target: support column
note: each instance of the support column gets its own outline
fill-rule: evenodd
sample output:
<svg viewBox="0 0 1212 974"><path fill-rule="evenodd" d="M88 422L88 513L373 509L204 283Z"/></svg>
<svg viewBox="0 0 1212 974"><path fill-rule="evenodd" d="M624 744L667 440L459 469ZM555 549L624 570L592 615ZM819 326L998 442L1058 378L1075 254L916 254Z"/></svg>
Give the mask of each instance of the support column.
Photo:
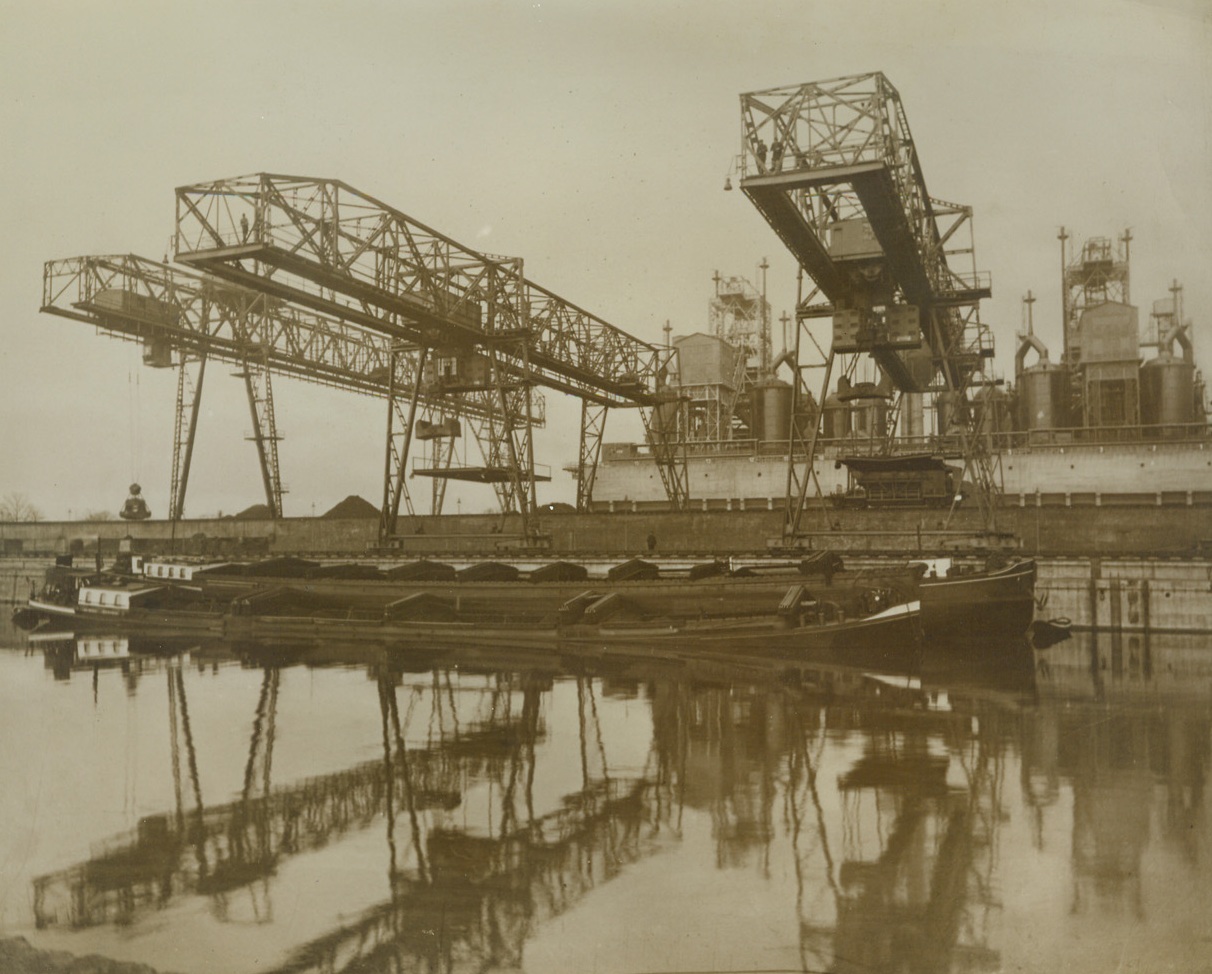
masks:
<svg viewBox="0 0 1212 974"><path fill-rule="evenodd" d="M406 485L408 459L419 397L429 350L424 346L420 351L411 380L407 385L409 396L405 412L398 396L405 384L401 382L404 363L408 361L406 353L393 349L390 356L390 365L385 446L383 501L380 514L379 544L386 544L396 533L400 506L402 498L410 516L416 513Z"/></svg>
<svg viewBox="0 0 1212 974"><path fill-rule="evenodd" d="M591 507L593 490L597 468L600 457L608 406L583 399L581 405L581 416L577 481L576 510L580 513L588 513Z"/></svg>
<svg viewBox="0 0 1212 974"><path fill-rule="evenodd" d="M680 432L686 425L679 419L684 404L675 392L666 389L665 397L654 405L641 408L641 416L645 430L645 435L663 483L672 511L685 511L689 498L689 481L687 468L686 443Z"/></svg>
<svg viewBox="0 0 1212 974"><path fill-rule="evenodd" d="M174 428L173 465L171 478L169 519L174 523L183 517L185 500L195 438L207 358L204 352L197 360L192 360L182 351L179 367ZM196 374L191 374L191 366L195 366Z"/></svg>
<svg viewBox="0 0 1212 974"><path fill-rule="evenodd" d="M824 374L811 428L807 433L796 422L803 409L802 397L812 398L801 373L797 374L793 392L791 424L788 437L789 449L783 525L783 540L790 542L798 535L808 500L809 482L816 482L814 462L817 443L823 419L822 404L826 401L835 355L831 347L825 362ZM805 326L802 322L797 332L796 359L798 364L800 353L800 336ZM821 493L818 481L817 494Z"/></svg>
<svg viewBox="0 0 1212 974"><path fill-rule="evenodd" d="M276 520L282 516L282 495L286 492L281 482L278 452L278 443L281 438L277 432L272 392L272 384L266 349L245 357L242 370L235 375L244 379L253 427L251 439L256 445L266 499L272 518Z"/></svg>
<svg viewBox="0 0 1212 974"><path fill-rule="evenodd" d="M522 374L516 379L507 377L497 358L495 348L489 346L494 414L489 423L490 443L489 467L504 466L511 479L497 491L504 514L515 510L520 516L523 537L529 538L536 509L533 446L532 386L527 345L524 341L519 343L518 355L522 365Z"/></svg>

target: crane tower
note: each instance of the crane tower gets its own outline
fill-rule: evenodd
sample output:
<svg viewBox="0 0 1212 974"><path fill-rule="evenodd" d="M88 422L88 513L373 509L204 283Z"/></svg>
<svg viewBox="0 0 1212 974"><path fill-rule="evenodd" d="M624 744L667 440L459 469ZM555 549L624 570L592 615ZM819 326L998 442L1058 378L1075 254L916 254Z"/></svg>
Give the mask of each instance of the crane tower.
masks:
<svg viewBox="0 0 1212 974"><path fill-rule="evenodd" d="M991 336L979 317L979 301L991 295L989 276L974 269L971 208L932 197L927 191L921 165L899 94L881 72L752 92L741 96L740 186L815 285L810 294L800 296L797 308L797 402L808 399L806 372L811 367L800 356L806 326L824 317L833 320L819 402L823 402L836 361L850 378L858 355L869 356L898 393L933 393L949 406L946 412L962 441L967 472L975 481L988 521L998 481L993 459L982 452L966 397L993 352ZM784 536L794 538L805 506L820 416L807 430L792 429ZM965 258L971 266L960 271L957 260Z"/></svg>

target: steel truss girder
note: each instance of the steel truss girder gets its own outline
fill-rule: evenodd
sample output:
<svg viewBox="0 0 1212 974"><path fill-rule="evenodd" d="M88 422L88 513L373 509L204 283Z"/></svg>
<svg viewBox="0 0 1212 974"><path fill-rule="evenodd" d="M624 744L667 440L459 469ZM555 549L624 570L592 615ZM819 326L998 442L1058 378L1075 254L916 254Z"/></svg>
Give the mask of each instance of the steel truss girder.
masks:
<svg viewBox="0 0 1212 974"><path fill-rule="evenodd" d="M170 520L175 522L183 517L184 508L207 360L205 352L194 360L182 352L179 364L174 430L173 459L170 493ZM191 365L196 371L191 375Z"/></svg>
<svg viewBox="0 0 1212 974"><path fill-rule="evenodd" d="M525 368L540 384L614 405L645 403L655 394L663 364L660 350L631 336L523 277L521 259L487 255L466 247L340 181L263 173L177 188L176 256L183 262L401 340L434 345L484 349L503 339L525 338L529 361ZM499 366L516 373L524 369L514 353L498 348Z"/></svg>
<svg viewBox="0 0 1212 974"><path fill-rule="evenodd" d="M41 311L90 324L117 338L144 342L162 340L184 355L201 355L240 366L251 348L267 355L272 372L363 394L389 397L391 387L410 387L418 373L418 348L402 350L388 338L216 278L131 255L77 257L45 263ZM421 402L441 409L449 403L452 395L423 389ZM472 396L457 396L460 409L472 412L488 408ZM533 421L543 422L540 402Z"/></svg>

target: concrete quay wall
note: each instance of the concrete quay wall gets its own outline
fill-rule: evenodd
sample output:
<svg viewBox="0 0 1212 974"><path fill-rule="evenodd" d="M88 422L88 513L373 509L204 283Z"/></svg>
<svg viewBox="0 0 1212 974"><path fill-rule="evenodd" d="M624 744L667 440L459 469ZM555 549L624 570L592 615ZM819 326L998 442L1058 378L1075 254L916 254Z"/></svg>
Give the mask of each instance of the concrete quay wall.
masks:
<svg viewBox="0 0 1212 974"><path fill-rule="evenodd" d="M1026 445L1004 450L1000 456L1004 504L1035 503L1066 505L1133 502L1212 505L1212 441L1196 440L1179 442L1086 444L1058 443ZM779 453L745 452L687 457L687 473L693 508L707 510L781 506L787 480L787 456ZM626 455L626 445L606 444L617 452L599 463L594 489L595 507L604 510L659 508L666 504L666 493L652 458L646 454ZM838 451L826 450L814 461L813 470L824 494L845 491L848 472L837 463Z"/></svg>
<svg viewBox="0 0 1212 974"><path fill-rule="evenodd" d="M111 556L125 543L136 551L238 558L269 554L301 554L369 557L377 542L376 519L289 518L276 521L227 519L189 520L174 527L169 521L0 523L0 554L9 556L95 553ZM998 511L998 526L1023 553L1057 556L1105 557L1114 555L1189 556L1212 553L1212 506L1109 505L1068 507L1040 505L1009 506ZM646 554L649 534L656 537L656 554L763 554L781 535L782 511L763 507L757 510L692 511L679 514L663 511L541 515L537 522L542 550L553 556ZM890 511L815 509L807 512L800 526L811 547L857 552L912 553L949 550L961 544L960 538L980 528L976 510L960 510L948 525L943 511L900 510ZM518 518L486 514L403 518L391 553L403 556L452 554L502 556L525 549Z"/></svg>
<svg viewBox="0 0 1212 974"><path fill-rule="evenodd" d="M1105 560L1095 559L1053 559L1040 561L1036 592L1043 604L1038 614L1040 618L1068 618L1075 628L1100 631L1212 632L1212 561L1201 559L1179 561L1128 559Z"/></svg>

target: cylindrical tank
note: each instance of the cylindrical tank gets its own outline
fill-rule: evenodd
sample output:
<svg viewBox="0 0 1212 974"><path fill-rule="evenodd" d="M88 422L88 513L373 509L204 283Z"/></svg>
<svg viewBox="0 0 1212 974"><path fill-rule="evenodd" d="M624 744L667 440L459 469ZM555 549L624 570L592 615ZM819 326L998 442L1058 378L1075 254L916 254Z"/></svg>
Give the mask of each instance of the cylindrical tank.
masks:
<svg viewBox="0 0 1212 974"><path fill-rule="evenodd" d="M887 403L881 399L864 399L852 404L851 423L853 431L862 436L875 437L883 436L886 432L888 409Z"/></svg>
<svg viewBox="0 0 1212 974"><path fill-rule="evenodd" d="M1050 363L1043 362L1022 371L1019 377L1019 393L1020 427L1025 430L1036 430L1062 428L1070 425L1069 412L1070 379L1068 368Z"/></svg>
<svg viewBox="0 0 1212 974"><path fill-rule="evenodd" d="M849 434L851 427L851 410L849 404L839 400L835 393L826 398L823 409L821 435L826 439L842 439Z"/></svg>
<svg viewBox="0 0 1212 974"><path fill-rule="evenodd" d="M761 442L784 441L789 437L792 402L792 388L790 384L778 379L770 379L755 384L751 392L753 407L752 412L754 437Z"/></svg>
<svg viewBox="0 0 1212 974"><path fill-rule="evenodd" d="M1165 426L1187 424L1194 422L1194 391L1195 369L1194 364L1167 353L1162 353L1142 365L1140 373L1141 421L1144 425L1156 425Z"/></svg>
<svg viewBox="0 0 1212 974"><path fill-rule="evenodd" d="M1009 432L1012 428L1012 415L1010 398L1006 392L997 388L987 387L980 390L975 398L975 405L981 419L980 428L986 433L996 433Z"/></svg>
<svg viewBox="0 0 1212 974"><path fill-rule="evenodd" d="M941 436L951 432L953 426L964 424L967 413L967 405L962 393L951 391L944 391L937 394L935 401L936 423L936 432Z"/></svg>

